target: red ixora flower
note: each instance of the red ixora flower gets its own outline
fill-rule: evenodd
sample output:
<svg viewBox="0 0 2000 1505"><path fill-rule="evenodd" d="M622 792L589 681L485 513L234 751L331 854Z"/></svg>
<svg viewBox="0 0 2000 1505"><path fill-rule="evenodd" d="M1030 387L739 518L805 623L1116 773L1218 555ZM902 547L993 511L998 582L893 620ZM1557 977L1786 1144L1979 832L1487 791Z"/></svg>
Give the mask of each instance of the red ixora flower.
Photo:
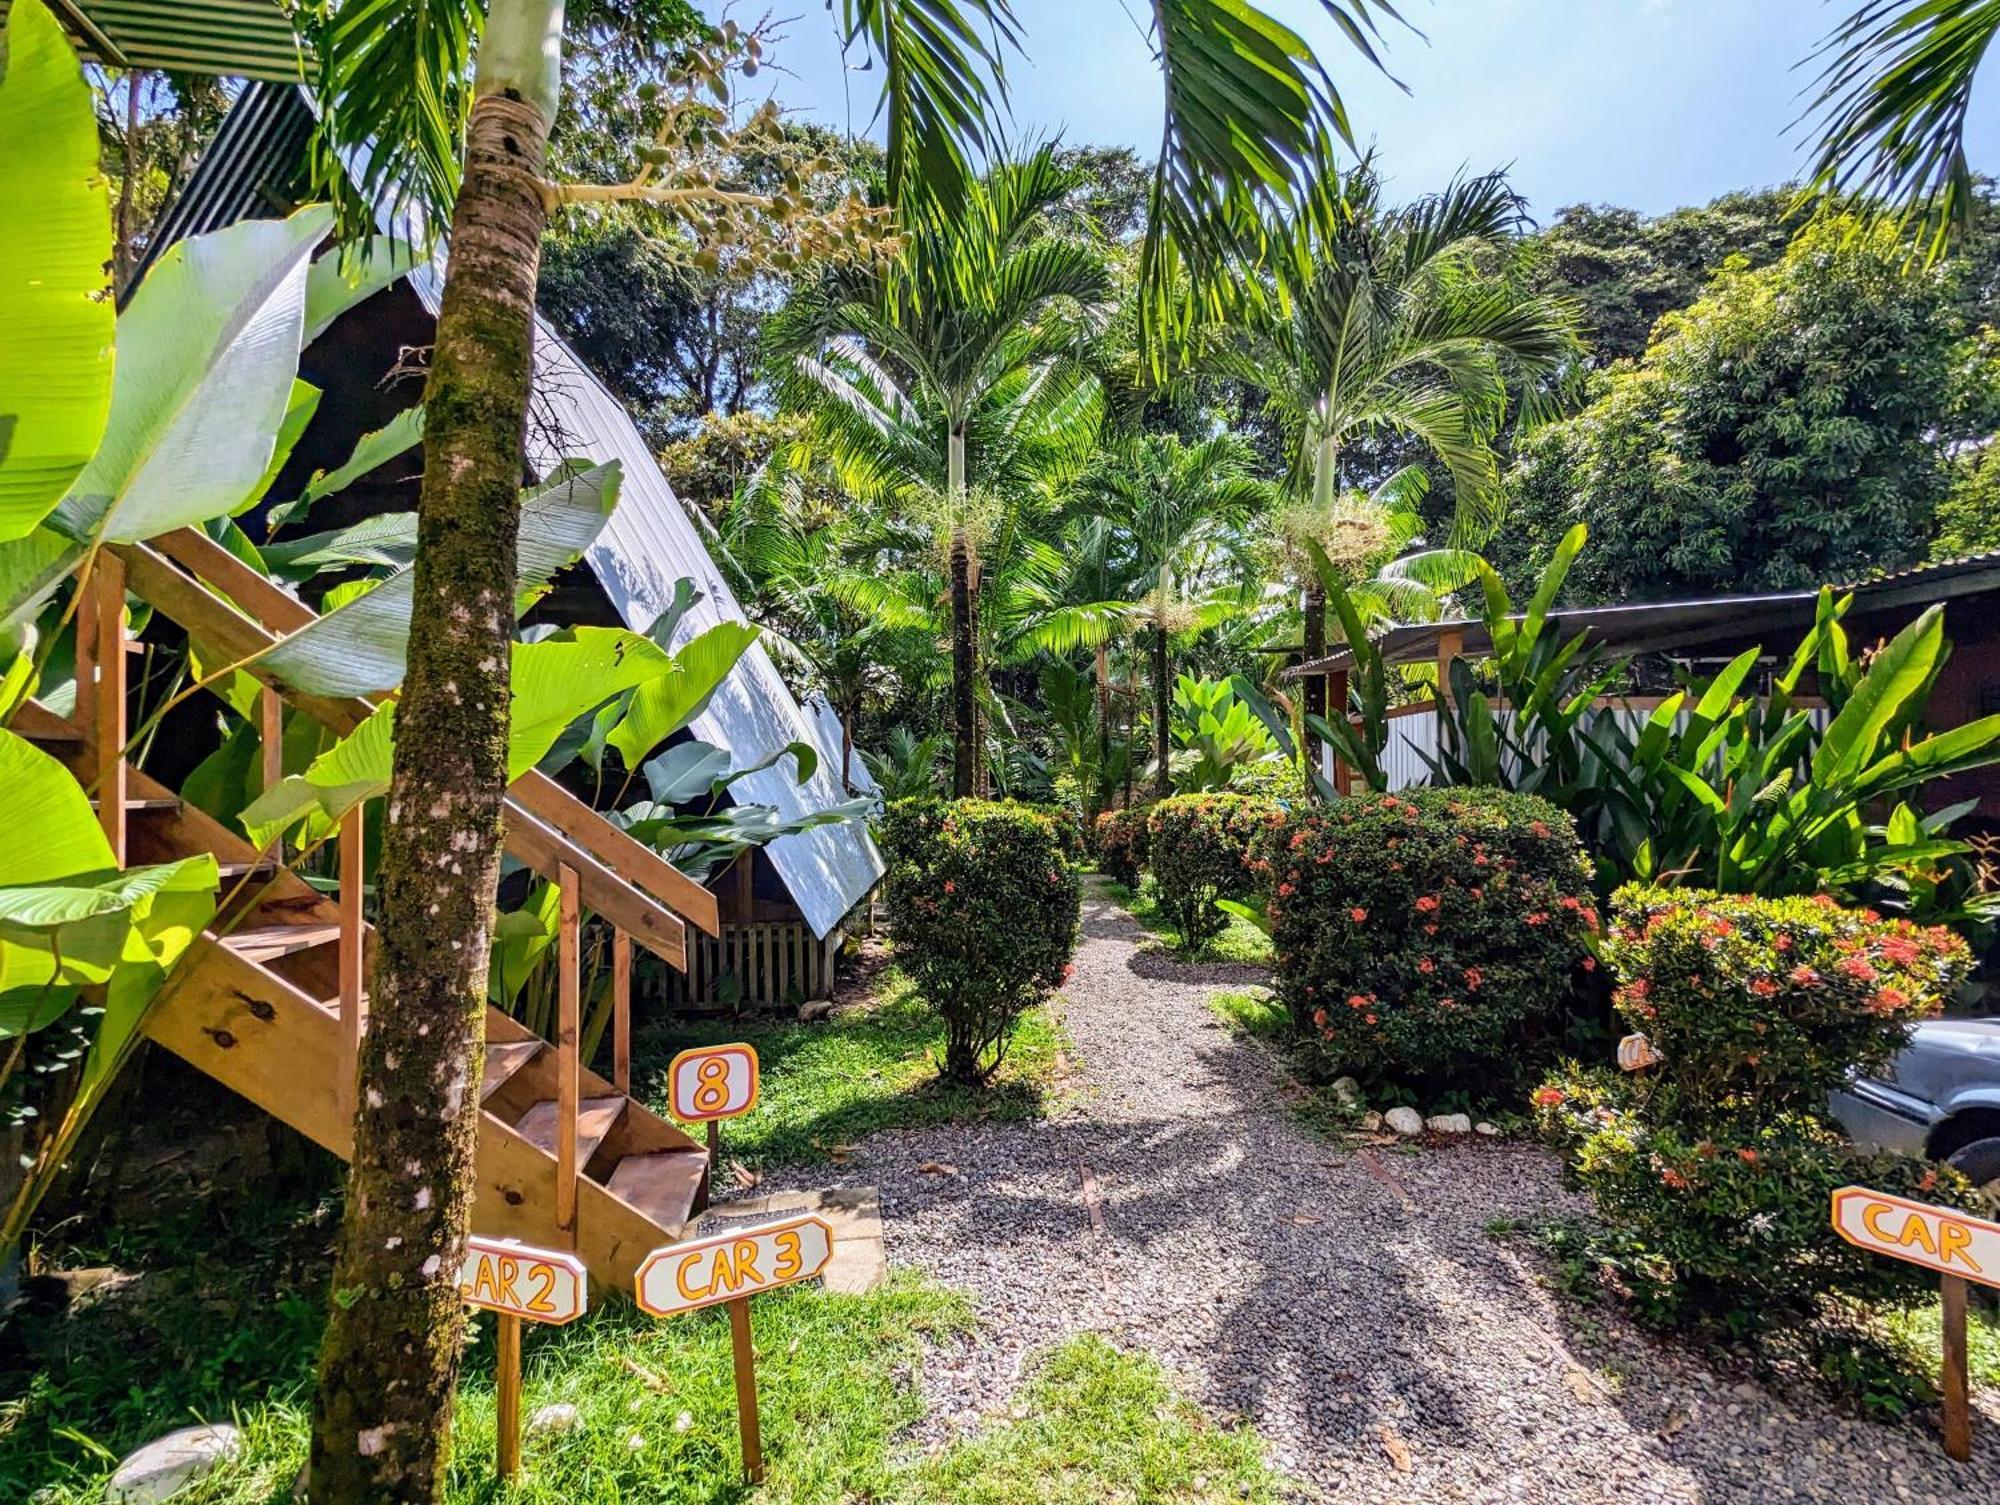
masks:
<svg viewBox="0 0 2000 1505"><path fill-rule="evenodd" d="M1748 985L1749 991L1754 995L1760 997L1771 997L1779 992L1779 985L1771 978L1759 977L1750 981Z"/></svg>
<svg viewBox="0 0 2000 1505"><path fill-rule="evenodd" d="M1350 910L1350 919L1357 924L1365 922L1368 917L1368 912L1364 907L1356 906Z"/></svg>
<svg viewBox="0 0 2000 1505"><path fill-rule="evenodd" d="M1861 981L1873 981L1877 975L1876 969L1865 958L1858 956L1850 956L1839 962L1840 970L1848 976Z"/></svg>
<svg viewBox="0 0 2000 1505"><path fill-rule="evenodd" d="M1759 1159L1758 1153L1754 1148L1742 1147L1736 1151L1738 1158L1745 1163L1755 1165Z"/></svg>
<svg viewBox="0 0 2000 1505"><path fill-rule="evenodd" d="M1872 1012L1884 1014L1891 1013L1908 1006L1910 1001L1909 995L1901 990L1891 986L1885 986L1872 995L1867 1004L1868 1009Z"/></svg>
<svg viewBox="0 0 2000 1505"><path fill-rule="evenodd" d="M1436 911L1439 906L1439 900L1434 895L1424 895L1417 898L1415 902L1415 907L1419 912L1428 913Z"/></svg>
<svg viewBox="0 0 2000 1505"><path fill-rule="evenodd" d="M1538 927L1547 923L1548 915L1541 911L1535 911L1526 916L1526 924L1532 927Z"/></svg>
<svg viewBox="0 0 2000 1505"><path fill-rule="evenodd" d="M1597 962L1595 956L1585 955L1581 960L1581 965L1586 972L1594 972L1597 966Z"/></svg>
<svg viewBox="0 0 2000 1505"><path fill-rule="evenodd" d="M1431 957L1422 957L1418 963L1418 969L1421 973L1429 974L1435 971L1435 965Z"/></svg>
<svg viewBox="0 0 2000 1505"><path fill-rule="evenodd" d="M1551 834L1551 830L1545 822L1537 819L1530 823L1530 830L1537 838L1548 838Z"/></svg>
<svg viewBox="0 0 2000 1505"><path fill-rule="evenodd" d="M1296 890L1295 885L1290 882L1286 882L1279 885L1277 892L1280 898L1285 898L1290 897Z"/></svg>
<svg viewBox="0 0 2000 1505"><path fill-rule="evenodd" d="M1685 1190L1692 1184L1685 1175L1670 1167L1661 1169L1660 1180L1668 1187L1678 1190Z"/></svg>
<svg viewBox="0 0 2000 1505"><path fill-rule="evenodd" d="M1531 1100L1536 1107L1555 1107L1566 1101L1566 1093L1559 1088L1552 1086L1544 1086L1533 1092Z"/></svg>
<svg viewBox="0 0 2000 1505"><path fill-rule="evenodd" d="M1358 1010L1365 1009L1369 1001L1364 995L1356 994L1350 996L1347 1001L1348 1005L1351 1009Z"/></svg>
<svg viewBox="0 0 2000 1505"><path fill-rule="evenodd" d="M1483 973L1479 967L1469 967L1464 970L1463 976L1466 987L1470 989L1477 989L1483 981Z"/></svg>
<svg viewBox="0 0 2000 1505"><path fill-rule="evenodd" d="M1794 985L1805 987L1815 986L1821 981L1820 974L1808 965L1800 964L1791 971L1789 978Z"/></svg>
<svg viewBox="0 0 2000 1505"><path fill-rule="evenodd" d="M1312 1016L1312 1021L1315 1026L1324 1028L1326 1021L1326 1010L1323 1008L1316 1009Z"/></svg>
<svg viewBox="0 0 2000 1505"><path fill-rule="evenodd" d="M1921 951L1917 944L1907 936L1893 935L1883 939L1879 946L1881 955L1887 960L1903 966L1914 965L1920 959Z"/></svg>
<svg viewBox="0 0 2000 1505"><path fill-rule="evenodd" d="M956 886L954 881L947 879L943 886L943 892L948 895L955 893Z"/></svg>

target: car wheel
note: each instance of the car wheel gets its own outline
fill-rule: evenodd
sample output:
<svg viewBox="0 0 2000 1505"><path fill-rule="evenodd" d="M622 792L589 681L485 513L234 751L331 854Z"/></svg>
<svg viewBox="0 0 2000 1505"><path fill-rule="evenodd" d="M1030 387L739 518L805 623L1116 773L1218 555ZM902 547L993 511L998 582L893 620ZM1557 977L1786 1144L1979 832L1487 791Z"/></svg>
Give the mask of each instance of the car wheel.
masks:
<svg viewBox="0 0 2000 1505"><path fill-rule="evenodd" d="M1961 1147L1950 1156L1947 1163L1966 1177L1978 1188L2000 1196L2000 1135L1976 1140Z"/></svg>

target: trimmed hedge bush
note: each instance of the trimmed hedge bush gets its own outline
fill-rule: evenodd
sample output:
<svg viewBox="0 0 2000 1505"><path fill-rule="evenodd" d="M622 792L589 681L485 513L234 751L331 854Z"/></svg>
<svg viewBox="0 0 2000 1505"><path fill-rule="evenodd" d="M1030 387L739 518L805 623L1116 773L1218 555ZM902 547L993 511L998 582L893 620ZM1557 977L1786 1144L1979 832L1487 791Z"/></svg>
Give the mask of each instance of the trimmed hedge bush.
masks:
<svg viewBox="0 0 2000 1505"><path fill-rule="evenodd" d="M1100 813L1094 827L1095 847L1098 864L1109 877L1129 889L1136 889L1147 864L1150 809L1145 806Z"/></svg>
<svg viewBox="0 0 2000 1505"><path fill-rule="evenodd" d="M1485 1094L1522 1085L1577 1000L1580 975L1595 966L1590 947L1597 924L1588 865L1570 819L1539 797L1471 788L1359 796L1297 813L1266 831L1251 859L1267 888L1279 992L1299 1029L1323 1051L1329 1067L1432 1091L1457 1087Z"/></svg>
<svg viewBox="0 0 2000 1505"><path fill-rule="evenodd" d="M1075 944L1080 913L1080 884L1066 855L1061 814L1005 802L921 800L896 802L887 809L877 831L886 860L885 905L899 961L947 1026L945 1077L958 1083L982 1084L998 1069L1017 1018L1065 979Z"/></svg>
<svg viewBox="0 0 2000 1505"><path fill-rule="evenodd" d="M1258 886L1249 864L1251 844L1258 835L1285 818L1282 809L1270 801L1228 792L1175 796L1152 806L1148 826L1148 864L1155 880L1157 902L1179 937L1178 949L1185 953L1197 951L1223 932L1230 917L1215 904L1218 898L1244 899L1254 894Z"/></svg>
<svg viewBox="0 0 2000 1505"><path fill-rule="evenodd" d="M1614 897L1614 923L1604 949L1618 979L1613 1006L1664 1058L1638 1074L1565 1064L1532 1095L1539 1121L1609 1226L1591 1256L1650 1319L1663 1324L1718 1327L1732 1334L1802 1329L1820 1317L1829 1294L1878 1299L1935 1294L1934 1275L1850 1248L1828 1226L1830 1193L1849 1182L1962 1204L1973 1194L1956 1174L1907 1160L1862 1157L1830 1119L1826 1098L1852 1068L1881 1070L1904 1044L1910 1022L1934 1013L1970 970L1968 949L1954 934L1838 907L1826 898L1763 899L1627 886Z"/></svg>

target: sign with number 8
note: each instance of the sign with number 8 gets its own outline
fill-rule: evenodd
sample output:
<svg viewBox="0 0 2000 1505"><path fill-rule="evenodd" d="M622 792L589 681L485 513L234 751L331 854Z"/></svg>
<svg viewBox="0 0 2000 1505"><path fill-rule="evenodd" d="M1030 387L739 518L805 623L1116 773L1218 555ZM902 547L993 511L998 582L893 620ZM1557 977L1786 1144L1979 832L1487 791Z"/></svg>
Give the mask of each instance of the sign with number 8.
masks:
<svg viewBox="0 0 2000 1505"><path fill-rule="evenodd" d="M743 1115L756 1105L759 1087L759 1064L754 1047L740 1043L682 1051L669 1066L670 1103L674 1116L685 1122L708 1122Z"/></svg>

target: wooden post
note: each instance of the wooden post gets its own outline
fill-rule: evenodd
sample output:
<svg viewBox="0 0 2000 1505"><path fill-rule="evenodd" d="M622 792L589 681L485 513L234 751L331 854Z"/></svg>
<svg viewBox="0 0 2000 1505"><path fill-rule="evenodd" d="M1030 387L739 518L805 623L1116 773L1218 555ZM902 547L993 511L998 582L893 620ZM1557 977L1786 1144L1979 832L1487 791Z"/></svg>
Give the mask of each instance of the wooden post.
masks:
<svg viewBox="0 0 2000 1505"><path fill-rule="evenodd" d="M358 1063L364 1020L365 956L365 922L364 823L363 810L359 806L342 817L337 838L339 932L337 946L338 1005L346 1058L343 1086L350 1118L358 1108Z"/></svg>
<svg viewBox="0 0 2000 1505"><path fill-rule="evenodd" d="M87 566L79 576L77 601L73 619L73 646L75 697L73 718L81 733L85 749L93 755L96 747L95 696L97 647L96 570Z"/></svg>
<svg viewBox="0 0 2000 1505"><path fill-rule="evenodd" d="M1328 719L1341 718L1351 725L1355 724L1349 714L1350 690L1349 670L1338 670L1328 675ZM1353 769L1336 751L1334 759L1333 783L1337 794L1345 796L1351 793Z"/></svg>
<svg viewBox="0 0 2000 1505"><path fill-rule="evenodd" d="M261 758L261 786L265 792L273 788L283 779L283 702L279 692L267 685L259 691Z"/></svg>
<svg viewBox="0 0 2000 1505"><path fill-rule="evenodd" d="M556 1221L574 1247L577 1198L577 1119L579 1110L580 914L578 874L565 863L559 866L559 949L558 1088Z"/></svg>
<svg viewBox="0 0 2000 1505"><path fill-rule="evenodd" d="M614 1084L621 1095L630 1095L630 1060L631 1054L630 1001L633 953L631 937L622 930L615 930L613 946L613 978Z"/></svg>
<svg viewBox="0 0 2000 1505"><path fill-rule="evenodd" d="M749 1303L746 1297L727 1302L732 1335L735 1380L744 1470L749 1483L762 1482L763 1465Z"/></svg>
<svg viewBox="0 0 2000 1505"><path fill-rule="evenodd" d="M1947 1456L1962 1463L1971 1460L1967 1334L1967 1281L1961 1276L1942 1276L1942 1415L1943 1447Z"/></svg>
<svg viewBox="0 0 2000 1505"><path fill-rule="evenodd" d="M510 1313L498 1313L497 1354L498 1404L497 1409L497 1469L501 1482L511 1482L519 1473L521 1433L521 1318Z"/></svg>
<svg viewBox="0 0 2000 1505"><path fill-rule="evenodd" d="M696 1210L705 1211L710 1204L713 1179L719 1156L719 1121L711 1119L706 1124L707 1161L696 1201Z"/></svg>
<svg viewBox="0 0 2000 1505"><path fill-rule="evenodd" d="M127 862L126 825L127 769L124 755L127 732L126 692L127 672L124 626L125 571L121 558L107 551L100 551L94 570L92 601L96 613L97 671L95 714L97 776L96 791L100 821L118 867Z"/></svg>
<svg viewBox="0 0 2000 1505"><path fill-rule="evenodd" d="M1450 683L1449 674L1450 663L1463 654L1463 632L1457 629L1441 629L1437 642L1437 669L1439 682L1438 693L1440 700L1448 700Z"/></svg>

